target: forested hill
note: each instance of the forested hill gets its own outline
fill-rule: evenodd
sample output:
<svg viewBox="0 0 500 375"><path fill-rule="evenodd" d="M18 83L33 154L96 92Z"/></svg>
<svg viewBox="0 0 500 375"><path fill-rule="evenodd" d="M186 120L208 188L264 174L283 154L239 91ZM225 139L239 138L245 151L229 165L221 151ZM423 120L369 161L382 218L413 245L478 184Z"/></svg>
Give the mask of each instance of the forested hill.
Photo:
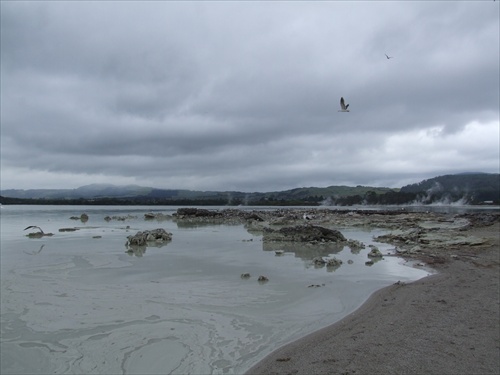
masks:
<svg viewBox="0 0 500 375"><path fill-rule="evenodd" d="M436 177L402 187L400 190L401 193L425 193L427 198L436 200L440 197L448 197L454 200L462 198L468 201L480 202L489 201L500 201L500 174L472 173L464 173L466 174L445 175Z"/></svg>
<svg viewBox="0 0 500 375"><path fill-rule="evenodd" d="M500 174L468 173L464 174L439 176L397 189L365 186L355 186L305 187L282 191L249 193L234 191L201 191L162 189L132 185L126 186L104 185L92 184L75 189L33 190L2 190L0 196L0 204L74 204L83 205L87 204L98 205L228 205L232 206L245 205L265 206L272 205L336 205L341 206L364 205L433 204L437 203L452 204L500 204Z"/></svg>

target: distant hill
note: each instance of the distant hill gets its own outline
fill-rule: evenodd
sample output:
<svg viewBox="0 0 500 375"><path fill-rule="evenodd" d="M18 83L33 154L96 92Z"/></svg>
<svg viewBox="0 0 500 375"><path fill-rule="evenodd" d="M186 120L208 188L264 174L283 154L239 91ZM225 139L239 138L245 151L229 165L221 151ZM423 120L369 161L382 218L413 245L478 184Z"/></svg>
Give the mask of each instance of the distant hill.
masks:
<svg viewBox="0 0 500 375"><path fill-rule="evenodd" d="M17 198L40 199L76 199L81 198L88 199L102 197L128 197L147 194L154 189L150 188L135 185L119 186L110 184L92 184L73 189L30 189L26 190L20 189L1 190L1 195L5 197Z"/></svg>
<svg viewBox="0 0 500 375"><path fill-rule="evenodd" d="M119 186L108 184L92 184L73 189L31 189L27 190L17 189L2 190L0 194L4 197L16 198L43 199L78 199L117 198L144 197L162 199L166 198L171 199L184 199L203 198L246 199L258 200L262 199L266 200L295 199L300 200L310 198L324 199L329 196L345 196L359 193L363 194L367 191L373 190L382 193L392 189L386 188L367 187L361 186L354 187L342 186L332 186L324 188L311 187L264 193L255 192L249 193L234 191L226 191L222 192L214 191L201 191L170 189L159 189L148 187L143 187L135 185Z"/></svg>
<svg viewBox="0 0 500 375"><path fill-rule="evenodd" d="M478 203L486 201L500 201L500 174L472 173L462 173L464 174L446 175L440 176L425 180L418 183L405 186L400 189L401 193L419 193L423 203L430 201L448 200L455 201L461 199L465 202L471 202Z"/></svg>
<svg viewBox="0 0 500 375"><path fill-rule="evenodd" d="M399 204L419 203L426 204L439 202L448 203L459 202L476 204L486 202L500 203L500 174L468 173L462 174L440 176L396 189L382 187L356 186L303 187L282 191L249 193L234 191L199 191L176 189L159 189L135 185L119 186L108 184L92 184L73 189L35 189L23 190L19 189L1 190L0 195L0 203L5 204L118 204L131 205L135 204L154 205L318 205L328 205Z"/></svg>

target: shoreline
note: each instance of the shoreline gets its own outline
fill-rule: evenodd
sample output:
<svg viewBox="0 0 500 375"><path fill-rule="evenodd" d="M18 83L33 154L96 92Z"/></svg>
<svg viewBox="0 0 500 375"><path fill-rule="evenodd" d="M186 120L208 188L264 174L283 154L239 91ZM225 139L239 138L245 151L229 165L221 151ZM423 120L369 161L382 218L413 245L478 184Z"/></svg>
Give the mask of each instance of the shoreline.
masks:
<svg viewBox="0 0 500 375"><path fill-rule="evenodd" d="M249 369L246 374L475 374L497 374L500 369L499 276L499 221L489 226L476 225L464 231L470 236L480 236L488 239L488 244L483 246L453 246L439 251L447 253L448 261L432 265L439 272L408 284L397 283L377 291L358 309L338 322L319 330L279 348ZM416 258L429 260L425 251Z"/></svg>

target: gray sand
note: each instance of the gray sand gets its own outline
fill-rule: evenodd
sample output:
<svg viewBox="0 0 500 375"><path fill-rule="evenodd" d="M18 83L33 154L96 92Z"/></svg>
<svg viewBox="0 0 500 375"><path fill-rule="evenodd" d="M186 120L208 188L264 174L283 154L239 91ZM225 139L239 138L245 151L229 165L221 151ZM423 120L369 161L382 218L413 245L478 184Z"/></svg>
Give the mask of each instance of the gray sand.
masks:
<svg viewBox="0 0 500 375"><path fill-rule="evenodd" d="M438 249L444 257L432 266L440 272L410 284L395 284L377 292L358 310L341 321L287 345L277 350L249 370L248 374L494 374L500 374L499 249L500 226L498 222L490 226L476 226L460 233L471 236L488 238L488 242L480 246L461 245ZM425 252L420 257L428 261Z"/></svg>

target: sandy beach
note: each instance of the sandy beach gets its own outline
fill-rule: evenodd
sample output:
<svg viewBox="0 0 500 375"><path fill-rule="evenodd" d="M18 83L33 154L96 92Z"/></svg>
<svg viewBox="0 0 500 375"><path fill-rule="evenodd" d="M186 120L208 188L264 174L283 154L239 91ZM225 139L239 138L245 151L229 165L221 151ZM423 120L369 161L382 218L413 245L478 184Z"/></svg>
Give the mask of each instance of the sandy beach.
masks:
<svg viewBox="0 0 500 375"><path fill-rule="evenodd" d="M438 273L409 284L397 283L377 292L359 309L339 322L280 348L250 369L247 374L496 374L500 371L499 253L500 226L497 216L492 224L473 219L468 227L447 234L483 239L477 243L453 241L437 246L424 246L415 257L432 266Z"/></svg>

